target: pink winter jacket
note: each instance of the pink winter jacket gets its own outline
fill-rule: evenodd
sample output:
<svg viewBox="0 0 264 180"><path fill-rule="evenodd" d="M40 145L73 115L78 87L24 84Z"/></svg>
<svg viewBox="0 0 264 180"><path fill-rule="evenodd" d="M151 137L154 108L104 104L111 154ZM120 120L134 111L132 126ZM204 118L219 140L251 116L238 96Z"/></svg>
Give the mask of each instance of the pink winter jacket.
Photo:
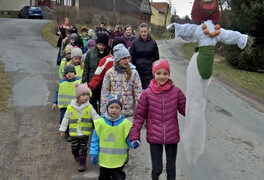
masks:
<svg viewBox="0 0 264 180"><path fill-rule="evenodd" d="M136 140L140 140L140 132L146 118L147 120L147 142L153 144L177 144L180 140L179 132L178 117L177 118L178 111L185 116L185 104L186 100L185 96L181 90L177 86L172 85L169 90L164 91L159 94L155 94L152 90L150 86L145 90L142 93L139 100L134 117L133 125L129 137L130 141Z"/></svg>

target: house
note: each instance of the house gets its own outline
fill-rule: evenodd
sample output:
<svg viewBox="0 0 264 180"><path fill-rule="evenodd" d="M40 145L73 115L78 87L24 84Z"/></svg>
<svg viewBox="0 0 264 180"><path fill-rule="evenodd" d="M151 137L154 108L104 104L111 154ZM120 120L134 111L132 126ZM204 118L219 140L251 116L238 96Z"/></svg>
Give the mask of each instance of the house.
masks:
<svg viewBox="0 0 264 180"><path fill-rule="evenodd" d="M151 2L151 8L152 14L151 19L151 23L157 25L162 26L166 26L170 24L171 12L169 4L165 2Z"/></svg>
<svg viewBox="0 0 264 180"><path fill-rule="evenodd" d="M151 11L150 4L149 0L88 0L79 0L79 8L92 7L93 7L106 11L110 11L115 12L126 15L130 15L137 18L138 19L145 22L150 22L151 17L152 13Z"/></svg>
<svg viewBox="0 0 264 180"><path fill-rule="evenodd" d="M24 7L24 6L29 5L36 5L34 0L22 0L16 1L18 0L1 0L0 3L0 11L4 12L13 11L18 11Z"/></svg>
<svg viewBox="0 0 264 180"><path fill-rule="evenodd" d="M18 11L24 7L25 6L47 6L47 7L52 9L54 6L59 5L76 6L76 4L78 5L79 0L18 0L1 0L0 3L0 11L5 12L14 11Z"/></svg>
<svg viewBox="0 0 264 180"><path fill-rule="evenodd" d="M1 0L0 3L0 12L17 12L25 6L29 5L47 7L51 9L58 5L67 6L77 7L79 9L87 7L92 7L104 10L105 11L110 11L133 16L142 21L151 23L150 22L152 13L149 0L18 0Z"/></svg>

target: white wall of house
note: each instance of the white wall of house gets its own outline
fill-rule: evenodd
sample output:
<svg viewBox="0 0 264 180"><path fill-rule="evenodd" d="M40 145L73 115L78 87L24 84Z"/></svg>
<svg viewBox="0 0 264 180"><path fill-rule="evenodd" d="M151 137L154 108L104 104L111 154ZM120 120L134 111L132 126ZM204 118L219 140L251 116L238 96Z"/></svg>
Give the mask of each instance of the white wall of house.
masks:
<svg viewBox="0 0 264 180"><path fill-rule="evenodd" d="M79 5L79 0L75 0L75 8L76 6L79 10L80 3Z"/></svg>
<svg viewBox="0 0 264 180"><path fill-rule="evenodd" d="M28 5L32 4L30 5L35 5L35 0L0 0L0 11L17 11L23 8L24 6Z"/></svg>

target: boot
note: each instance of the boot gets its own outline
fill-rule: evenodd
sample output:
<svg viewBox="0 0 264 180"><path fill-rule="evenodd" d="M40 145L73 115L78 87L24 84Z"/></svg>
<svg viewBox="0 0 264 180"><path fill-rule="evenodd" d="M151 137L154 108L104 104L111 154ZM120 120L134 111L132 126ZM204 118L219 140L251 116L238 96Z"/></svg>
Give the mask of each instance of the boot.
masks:
<svg viewBox="0 0 264 180"><path fill-rule="evenodd" d="M75 161L79 162L80 160L80 156L78 155L74 155Z"/></svg>
<svg viewBox="0 0 264 180"><path fill-rule="evenodd" d="M82 172L86 170L86 157L88 156L80 156L80 164L78 169L81 173Z"/></svg>

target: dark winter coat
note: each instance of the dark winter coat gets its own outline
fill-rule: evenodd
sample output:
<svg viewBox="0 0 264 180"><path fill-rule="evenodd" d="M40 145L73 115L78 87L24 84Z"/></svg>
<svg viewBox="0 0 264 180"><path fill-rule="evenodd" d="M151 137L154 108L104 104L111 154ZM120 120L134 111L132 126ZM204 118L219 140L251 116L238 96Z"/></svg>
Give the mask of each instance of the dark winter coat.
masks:
<svg viewBox="0 0 264 180"><path fill-rule="evenodd" d="M93 77L96 69L98 65L100 60L104 57L110 54L110 48L108 47L106 47L103 54L101 54L100 55L99 50L95 45L95 47L88 51L85 60L84 66L84 70L82 78L82 82L86 82L89 83Z"/></svg>
<svg viewBox="0 0 264 180"><path fill-rule="evenodd" d="M170 89L163 92L159 94L155 94L150 87L143 91L138 102L135 115L134 114L133 126L130 132L130 136L129 137L130 141L136 140L140 140L140 131L144 123L145 119L147 119L147 142L153 144L177 144L180 140L178 120L178 111L183 115L185 115L185 105L186 99L182 91L176 86L172 85Z"/></svg>
<svg viewBox="0 0 264 180"><path fill-rule="evenodd" d="M145 89L147 88L149 84L151 79L153 79L152 70L152 63L157 60L159 59L159 51L156 42L149 35L146 42L143 40L141 36L140 37L133 41L131 46L130 47L129 51L132 58L132 63L135 65L138 72L140 76L142 84L142 88Z"/></svg>

